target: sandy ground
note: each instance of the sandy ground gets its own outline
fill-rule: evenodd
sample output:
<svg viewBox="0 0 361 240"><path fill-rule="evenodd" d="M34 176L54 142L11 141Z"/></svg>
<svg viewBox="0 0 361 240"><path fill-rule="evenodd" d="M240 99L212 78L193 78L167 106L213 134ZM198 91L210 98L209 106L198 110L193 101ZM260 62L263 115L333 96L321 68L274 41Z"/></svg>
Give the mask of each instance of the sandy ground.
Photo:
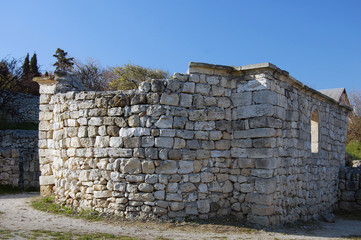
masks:
<svg viewBox="0 0 361 240"><path fill-rule="evenodd" d="M279 239L344 239L348 237L357 235L361 237L361 221L347 220L338 217L335 223L326 223L321 221L311 225L301 226L290 228L273 228L260 230L252 229L245 229L239 226L212 224L178 223L161 223L134 221L104 222L92 222L79 219L75 219L34 210L29 204L37 194L18 194L16 195L4 195L0 196L0 230L7 230L21 232L25 234L33 230L42 230L81 233L107 233L124 236L128 236L143 239L203 239L270 239L274 240ZM18 237L14 239L22 239L24 238Z"/></svg>

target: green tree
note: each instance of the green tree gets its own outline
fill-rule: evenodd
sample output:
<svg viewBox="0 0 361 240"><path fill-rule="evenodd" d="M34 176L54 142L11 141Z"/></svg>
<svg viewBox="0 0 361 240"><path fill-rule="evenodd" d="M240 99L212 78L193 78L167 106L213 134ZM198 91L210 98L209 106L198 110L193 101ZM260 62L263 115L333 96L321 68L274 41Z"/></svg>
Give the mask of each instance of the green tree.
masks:
<svg viewBox="0 0 361 240"><path fill-rule="evenodd" d="M160 79L167 78L170 74L166 71L155 69L142 67L138 65L130 64L125 64L120 67L115 67L113 71L114 77L109 83L110 89L115 90L128 90L137 88L141 82L146 81L149 79Z"/></svg>
<svg viewBox="0 0 361 240"><path fill-rule="evenodd" d="M24 62L22 66L22 81L26 81L29 78L30 74L30 66L29 57L29 53L27 53L26 58L25 56Z"/></svg>
<svg viewBox="0 0 361 240"><path fill-rule="evenodd" d="M33 95L39 95L39 84L33 81L33 77L37 77L41 75L39 71L39 67L37 65L37 57L35 52L29 62L29 54L28 52L25 58L22 66L21 85L21 86L20 92Z"/></svg>
<svg viewBox="0 0 361 240"><path fill-rule="evenodd" d="M41 76L41 74L39 70L39 67L37 63L37 57L36 53L34 53L30 61L30 74L33 79L33 77L37 77Z"/></svg>
<svg viewBox="0 0 361 240"><path fill-rule="evenodd" d="M57 67L56 68L55 72L56 71L71 72L73 68L74 62L74 58L70 57L66 57L68 53L63 50L59 48L56 51L56 52L53 56L58 60L52 65Z"/></svg>

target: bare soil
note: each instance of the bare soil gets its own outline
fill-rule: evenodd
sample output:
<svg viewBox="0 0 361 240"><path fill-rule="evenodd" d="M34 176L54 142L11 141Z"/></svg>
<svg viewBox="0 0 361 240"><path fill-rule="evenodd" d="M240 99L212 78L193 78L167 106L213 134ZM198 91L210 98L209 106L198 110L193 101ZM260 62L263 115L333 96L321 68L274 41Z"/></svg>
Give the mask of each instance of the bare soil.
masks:
<svg viewBox="0 0 361 240"><path fill-rule="evenodd" d="M33 198L38 196L38 193L31 194L27 194L5 195L0 196L0 230L8 230L11 232L21 232L23 237L17 236L9 239L26 239L24 236L34 230L41 230L67 232L71 232L80 234L99 233L107 233L122 236L127 236L142 239L215 239L270 239L274 240L279 239L349 239L356 236L360 237L351 239L361 239L361 220L348 220L337 216L335 223L328 223L320 221L309 224L303 224L290 227L265 228L261 229L230 222L221 219L217 222L197 223L199 222L182 222L178 223L149 221L130 221L126 220L93 222L85 220L66 217L43 212L34 209L29 205Z"/></svg>

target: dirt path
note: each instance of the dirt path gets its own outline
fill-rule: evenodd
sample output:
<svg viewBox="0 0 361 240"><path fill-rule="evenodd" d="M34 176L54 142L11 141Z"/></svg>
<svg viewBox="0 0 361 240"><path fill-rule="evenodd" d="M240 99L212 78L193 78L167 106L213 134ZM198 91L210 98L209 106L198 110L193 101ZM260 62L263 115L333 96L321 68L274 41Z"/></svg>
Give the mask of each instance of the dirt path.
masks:
<svg viewBox="0 0 361 240"><path fill-rule="evenodd" d="M97 222L91 222L84 220L65 217L42 212L35 210L30 206L30 202L36 194L19 194L15 195L6 195L0 196L0 230L19 231L26 234L33 230L42 230L81 233L107 233L143 239L202 239L225 239L229 240L238 239L309 239L345 239L341 237L361 235L361 221L356 221L337 219L336 223L330 223L320 222L312 226L303 226L296 228L280 228L269 230L261 230L245 229L240 227L211 224L173 223L161 223L126 221L122 221L117 223ZM20 237L14 239L25 239Z"/></svg>

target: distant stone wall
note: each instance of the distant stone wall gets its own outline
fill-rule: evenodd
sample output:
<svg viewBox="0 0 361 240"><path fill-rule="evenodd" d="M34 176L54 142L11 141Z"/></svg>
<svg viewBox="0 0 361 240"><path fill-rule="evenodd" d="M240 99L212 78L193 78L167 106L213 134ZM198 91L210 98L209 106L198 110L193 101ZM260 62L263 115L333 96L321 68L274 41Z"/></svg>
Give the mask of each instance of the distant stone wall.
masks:
<svg viewBox="0 0 361 240"><path fill-rule="evenodd" d="M344 167L340 169L339 178L340 177L339 188L341 192L339 205L340 209L341 209L353 212L357 211L361 212L361 167Z"/></svg>
<svg viewBox="0 0 361 240"><path fill-rule="evenodd" d="M5 113L4 109L0 110L1 118L5 118L8 122L16 123L21 122L27 122L38 123L39 119L39 96L35 96L22 93L14 93L13 101L9 102L8 104L17 111L15 115L5 114Z"/></svg>
<svg viewBox="0 0 361 240"><path fill-rule="evenodd" d="M37 143L38 145L38 132L29 130L2 130L0 133L0 184L11 185L22 189L33 188L39 188L39 178L40 174L39 165Z"/></svg>
<svg viewBox="0 0 361 240"><path fill-rule="evenodd" d="M146 81L137 90L121 92L91 92L71 91L72 87L65 82L73 83L74 79L65 75L52 79L39 78L40 94L39 154L42 174L40 181L42 195L55 193L57 201L75 208L89 208L101 212L108 212L130 217L151 215L170 218L180 217L205 218L233 215L250 222L265 225L272 225L299 220L308 220L331 211L338 205L338 170L343 164L347 117L348 108L293 79L287 73L270 64L262 64L239 67L232 67L195 63L191 63L188 74L175 74L171 79Z"/></svg>

